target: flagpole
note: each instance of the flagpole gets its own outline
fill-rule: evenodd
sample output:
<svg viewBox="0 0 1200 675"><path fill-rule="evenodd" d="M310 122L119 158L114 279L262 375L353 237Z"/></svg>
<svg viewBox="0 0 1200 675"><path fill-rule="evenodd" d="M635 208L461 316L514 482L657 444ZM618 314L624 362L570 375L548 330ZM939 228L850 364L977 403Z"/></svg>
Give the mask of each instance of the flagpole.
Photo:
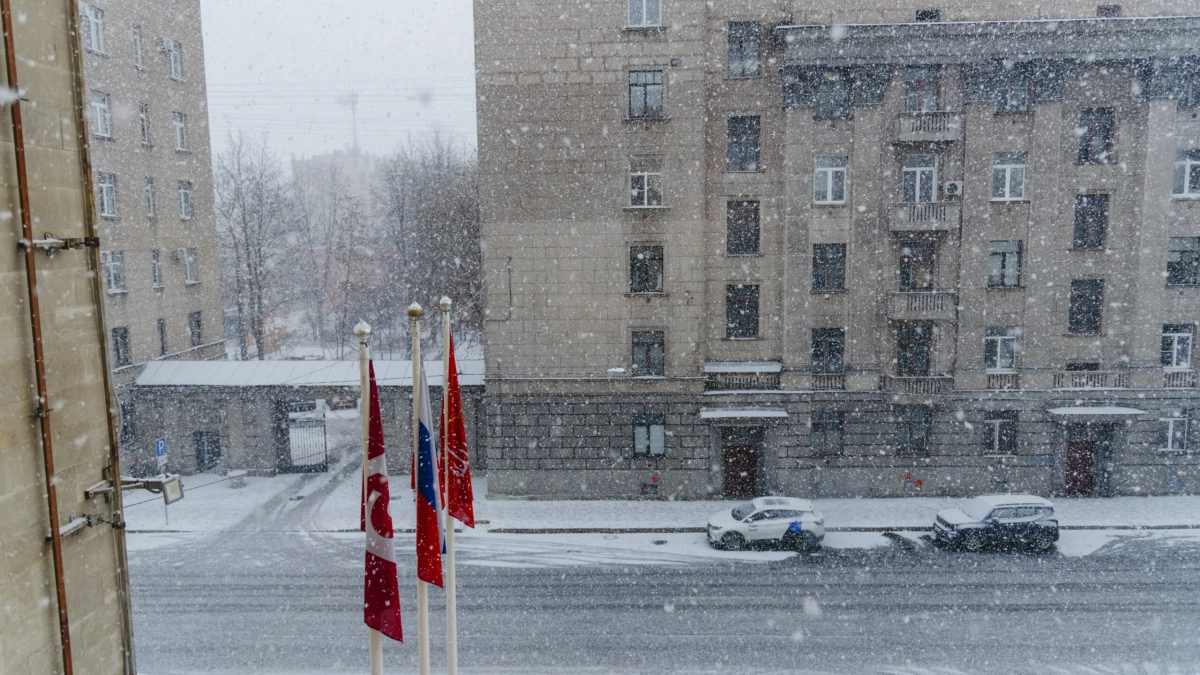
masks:
<svg viewBox="0 0 1200 675"><path fill-rule="evenodd" d="M447 642L447 675L457 675L458 669L457 636L455 542L454 522L447 505L443 505L445 510L446 564L445 592L446 596ZM441 434L442 456L442 484L449 494L449 480L448 445L446 441L448 429L449 406L450 352L451 348L450 323L452 300L444 295L440 300L440 306L443 312L443 390Z"/></svg>
<svg viewBox="0 0 1200 675"><path fill-rule="evenodd" d="M408 307L407 312L410 318L410 325L412 337L412 372L413 444L414 470L417 464L415 459L419 449L420 409L422 404L420 400L421 387L420 382L421 359L420 354L419 320L423 312L421 306L415 302ZM430 675L430 646L428 608L428 584L418 577L417 582L418 623L418 645L419 675Z"/></svg>
<svg viewBox="0 0 1200 675"><path fill-rule="evenodd" d="M368 342L371 335L371 328L365 321L361 321L354 327L354 334L359 342L360 380L360 403L363 495L364 501L368 496L366 492L368 473L369 451L370 394L369 377L369 349ZM370 675L383 675L382 660L382 634L374 629L369 629Z"/></svg>

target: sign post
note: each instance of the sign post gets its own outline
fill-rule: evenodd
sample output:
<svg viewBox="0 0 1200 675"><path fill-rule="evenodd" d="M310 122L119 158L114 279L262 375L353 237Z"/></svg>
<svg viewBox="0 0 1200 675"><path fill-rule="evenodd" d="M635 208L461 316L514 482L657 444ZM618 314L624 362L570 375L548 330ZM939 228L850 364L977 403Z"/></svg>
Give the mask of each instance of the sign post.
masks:
<svg viewBox="0 0 1200 675"><path fill-rule="evenodd" d="M167 462L167 447L165 437L161 437L155 441L155 452L158 471L163 475ZM169 526L169 510L167 500L164 499L164 510L165 524Z"/></svg>

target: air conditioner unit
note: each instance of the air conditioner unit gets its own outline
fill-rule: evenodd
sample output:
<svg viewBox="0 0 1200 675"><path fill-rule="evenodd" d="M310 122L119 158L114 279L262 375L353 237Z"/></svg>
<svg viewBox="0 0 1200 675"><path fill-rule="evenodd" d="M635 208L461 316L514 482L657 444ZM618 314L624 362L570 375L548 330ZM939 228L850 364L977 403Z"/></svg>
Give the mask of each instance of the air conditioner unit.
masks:
<svg viewBox="0 0 1200 675"><path fill-rule="evenodd" d="M958 197L962 195L963 187L963 181L943 181L942 186L944 195L950 197Z"/></svg>

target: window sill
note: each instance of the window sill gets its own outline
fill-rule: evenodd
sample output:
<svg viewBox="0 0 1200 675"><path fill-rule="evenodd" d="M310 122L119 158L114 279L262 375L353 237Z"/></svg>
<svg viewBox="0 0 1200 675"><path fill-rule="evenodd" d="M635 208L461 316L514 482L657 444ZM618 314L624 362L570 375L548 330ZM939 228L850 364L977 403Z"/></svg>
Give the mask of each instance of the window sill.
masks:
<svg viewBox="0 0 1200 675"><path fill-rule="evenodd" d="M817 207L846 207L848 203L844 201L838 202L818 202L814 201L812 204Z"/></svg>
<svg viewBox="0 0 1200 675"><path fill-rule="evenodd" d="M1174 192L1171 196L1171 200L1186 201L1200 200L1200 193L1190 194L1174 194Z"/></svg>
<svg viewBox="0 0 1200 675"><path fill-rule="evenodd" d="M827 121L831 122L846 121L851 121L854 119L853 115L837 115L821 116L814 114L812 120L820 122Z"/></svg>
<svg viewBox="0 0 1200 675"><path fill-rule="evenodd" d="M667 211L671 208L668 206L627 206L622 209L627 212L652 212Z"/></svg>
<svg viewBox="0 0 1200 675"><path fill-rule="evenodd" d="M93 140L115 143L115 138L111 135L105 135L94 133L92 135Z"/></svg>
<svg viewBox="0 0 1200 675"><path fill-rule="evenodd" d="M626 297L669 297L670 293L659 291L632 291L623 294Z"/></svg>
<svg viewBox="0 0 1200 675"><path fill-rule="evenodd" d="M129 289L110 289L106 291L107 295L112 296L118 296L125 295L129 293Z"/></svg>
<svg viewBox="0 0 1200 675"><path fill-rule="evenodd" d="M120 216L116 214L107 214L101 213L100 216L103 220L113 221L117 221L122 220Z"/></svg>
<svg viewBox="0 0 1200 675"><path fill-rule="evenodd" d="M726 169L724 173L729 174L759 174L767 172L765 168L758 168L760 169L746 170L740 170Z"/></svg>
<svg viewBox="0 0 1200 675"><path fill-rule="evenodd" d="M667 116L647 116L645 117L626 117L623 121L627 123L636 123L640 122L651 123L664 123L669 122L671 118Z"/></svg>
<svg viewBox="0 0 1200 675"><path fill-rule="evenodd" d="M1016 369L985 369L985 374L990 375L1016 375L1020 372Z"/></svg>
<svg viewBox="0 0 1200 675"><path fill-rule="evenodd" d="M1163 453L1184 454L1190 452L1186 449L1175 449L1159 448L1157 452Z"/></svg>
<svg viewBox="0 0 1200 675"><path fill-rule="evenodd" d="M1103 332L1096 332L1094 333L1067 333L1062 335L1065 337L1084 337L1088 338L1103 337ZM1071 372L1090 372L1088 371L1068 371ZM1095 371L1089 371L1092 372L1097 372Z"/></svg>
<svg viewBox="0 0 1200 675"><path fill-rule="evenodd" d="M633 375L629 378L632 380L650 381L663 380L667 379L665 375Z"/></svg>
<svg viewBox="0 0 1200 675"><path fill-rule="evenodd" d="M989 201L994 204L1029 204L1030 200L1022 198L1017 199L1007 198L993 198Z"/></svg>
<svg viewBox="0 0 1200 675"><path fill-rule="evenodd" d="M187 286L197 286L201 284L203 282L196 280L198 281L189 281L185 282L186 287Z"/></svg>
<svg viewBox="0 0 1200 675"><path fill-rule="evenodd" d="M843 288L838 289L811 289L809 294L823 295L838 294L842 294L847 293L847 289Z"/></svg>
<svg viewBox="0 0 1200 675"><path fill-rule="evenodd" d="M1018 458L1018 455L1009 453L986 453L982 456L985 458L994 459L1003 459L1014 460Z"/></svg>
<svg viewBox="0 0 1200 675"><path fill-rule="evenodd" d="M988 285L987 288L988 291L1021 291L1025 290L1025 287L1021 285L1008 286L1002 285Z"/></svg>
<svg viewBox="0 0 1200 675"><path fill-rule="evenodd" d="M1184 284L1173 284L1169 283L1164 286L1168 289L1181 288L1179 289L1188 288L1200 288L1200 283Z"/></svg>
<svg viewBox="0 0 1200 675"><path fill-rule="evenodd" d="M763 257L763 253L734 253L726 252L723 257L730 258L759 258Z"/></svg>
<svg viewBox="0 0 1200 675"><path fill-rule="evenodd" d="M759 80L763 79L763 75L759 74L759 75L731 76L727 76L723 79L727 81L736 81L755 80Z"/></svg>
<svg viewBox="0 0 1200 675"><path fill-rule="evenodd" d="M191 154L191 150L185 149L175 148L175 152L178 154L185 155Z"/></svg>
<svg viewBox="0 0 1200 675"><path fill-rule="evenodd" d="M1018 116L1031 114L1033 112L1029 107L1022 109L1009 108L997 109L994 110L994 114L1000 116Z"/></svg>
<svg viewBox="0 0 1200 675"><path fill-rule="evenodd" d="M722 339L725 341L735 341L739 342L744 341L757 341L762 338L756 337L727 337Z"/></svg>
<svg viewBox="0 0 1200 675"><path fill-rule="evenodd" d="M624 33L664 33L668 30L666 25L652 25L639 26L635 25L633 26L626 26L619 29Z"/></svg>
<svg viewBox="0 0 1200 675"><path fill-rule="evenodd" d="M152 286L152 290L158 291L160 292L164 290L165 290L165 285L160 284Z"/></svg>
<svg viewBox="0 0 1200 675"><path fill-rule="evenodd" d="M1105 246L1099 247L1071 247L1065 250L1070 252L1087 253L1103 253L1108 254L1112 250Z"/></svg>

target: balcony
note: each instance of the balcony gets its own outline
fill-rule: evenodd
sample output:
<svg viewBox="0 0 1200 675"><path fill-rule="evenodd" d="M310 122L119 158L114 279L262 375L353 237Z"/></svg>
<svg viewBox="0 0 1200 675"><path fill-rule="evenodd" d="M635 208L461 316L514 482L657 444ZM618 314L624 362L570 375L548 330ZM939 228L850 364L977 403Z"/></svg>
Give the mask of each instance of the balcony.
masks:
<svg viewBox="0 0 1200 675"><path fill-rule="evenodd" d="M813 373L812 378L812 390L845 390L845 377L844 373Z"/></svg>
<svg viewBox="0 0 1200 675"><path fill-rule="evenodd" d="M888 304L888 319L898 321L952 321L956 319L957 301L956 291L931 291L929 292L895 292L891 294Z"/></svg>
<svg viewBox="0 0 1200 675"><path fill-rule="evenodd" d="M1192 388L1196 387L1196 371L1192 370L1169 370L1164 372L1164 388Z"/></svg>
<svg viewBox="0 0 1200 675"><path fill-rule="evenodd" d="M782 364L778 362L707 362L704 367L706 391L755 390L773 390L780 389Z"/></svg>
<svg viewBox="0 0 1200 675"><path fill-rule="evenodd" d="M1129 387L1129 373L1125 371L1062 371L1054 373L1053 388L1060 389L1125 388Z"/></svg>
<svg viewBox="0 0 1200 675"><path fill-rule="evenodd" d="M928 113L918 113L902 114L898 122L898 142L946 142L962 140L962 114L952 112L930 112Z"/></svg>
<svg viewBox="0 0 1200 675"><path fill-rule="evenodd" d="M1013 373L987 373L987 389L994 390L1019 389L1019 373L1011 372Z"/></svg>
<svg viewBox="0 0 1200 675"><path fill-rule="evenodd" d="M884 384L887 390L896 394L927 395L933 395L949 393L952 387L953 378L949 376L898 376L886 375Z"/></svg>
<svg viewBox="0 0 1200 675"><path fill-rule="evenodd" d="M960 217L961 207L958 202L905 202L894 205L889 215L889 230L894 231L951 231L958 228Z"/></svg>

